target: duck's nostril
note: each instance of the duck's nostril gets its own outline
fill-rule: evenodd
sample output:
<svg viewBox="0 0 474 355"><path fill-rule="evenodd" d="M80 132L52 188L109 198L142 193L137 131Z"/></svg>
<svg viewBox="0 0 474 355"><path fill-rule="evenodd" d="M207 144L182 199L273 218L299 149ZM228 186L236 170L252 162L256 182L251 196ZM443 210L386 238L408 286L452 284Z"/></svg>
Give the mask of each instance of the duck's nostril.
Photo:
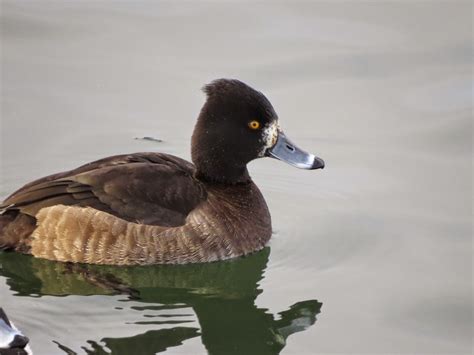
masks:
<svg viewBox="0 0 474 355"><path fill-rule="evenodd" d="M288 144L286 144L286 148L292 152L295 151L295 148L292 146Z"/></svg>

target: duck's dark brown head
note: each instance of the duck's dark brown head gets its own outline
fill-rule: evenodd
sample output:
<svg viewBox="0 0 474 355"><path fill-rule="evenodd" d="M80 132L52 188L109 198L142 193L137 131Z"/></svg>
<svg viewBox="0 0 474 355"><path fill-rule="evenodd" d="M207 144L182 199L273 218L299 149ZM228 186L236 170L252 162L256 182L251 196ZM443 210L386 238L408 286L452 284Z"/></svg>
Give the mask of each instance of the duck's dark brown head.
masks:
<svg viewBox="0 0 474 355"><path fill-rule="evenodd" d="M324 167L324 162L320 159L299 149L287 139L279 127L278 122L278 117L269 100L260 92L253 89L241 81L229 79L218 79L205 86L202 90L207 94L207 99L201 111L192 136L192 159L197 169L198 178L209 181L224 183L243 183L250 180L246 166L251 161L260 157L269 156L280 159L300 168L315 169Z"/></svg>

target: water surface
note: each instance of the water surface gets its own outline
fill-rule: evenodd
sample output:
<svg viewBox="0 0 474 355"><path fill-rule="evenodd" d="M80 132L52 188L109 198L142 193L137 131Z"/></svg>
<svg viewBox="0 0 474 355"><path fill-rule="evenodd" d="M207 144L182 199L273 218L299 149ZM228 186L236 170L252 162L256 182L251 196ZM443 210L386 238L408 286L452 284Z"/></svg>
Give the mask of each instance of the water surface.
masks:
<svg viewBox="0 0 474 355"><path fill-rule="evenodd" d="M209 265L123 268L66 265L13 254L0 254L0 304L29 338L35 354L88 353L147 354L163 351L175 354L206 354L429 353L472 353L472 30L470 1L330 2L176 2L2 1L1 6L1 199L29 180L110 155L140 151L161 151L189 158L189 138L204 97L198 88L218 77L236 77L263 91L273 103L288 136L299 145L325 159L328 167L322 171L300 171L275 160L261 159L250 164L250 173L263 192L272 214L274 234L268 249L247 258ZM152 135L163 142L133 139Z"/></svg>

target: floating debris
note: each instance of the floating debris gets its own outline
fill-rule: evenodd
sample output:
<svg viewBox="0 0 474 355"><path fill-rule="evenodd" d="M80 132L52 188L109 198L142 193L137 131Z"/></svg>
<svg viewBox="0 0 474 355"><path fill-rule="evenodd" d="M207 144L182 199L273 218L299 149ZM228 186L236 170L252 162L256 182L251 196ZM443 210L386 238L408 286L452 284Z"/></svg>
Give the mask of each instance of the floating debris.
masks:
<svg viewBox="0 0 474 355"><path fill-rule="evenodd" d="M133 139L138 140L143 140L157 142L163 142L163 140L156 138L148 136L144 136L146 137L136 137Z"/></svg>

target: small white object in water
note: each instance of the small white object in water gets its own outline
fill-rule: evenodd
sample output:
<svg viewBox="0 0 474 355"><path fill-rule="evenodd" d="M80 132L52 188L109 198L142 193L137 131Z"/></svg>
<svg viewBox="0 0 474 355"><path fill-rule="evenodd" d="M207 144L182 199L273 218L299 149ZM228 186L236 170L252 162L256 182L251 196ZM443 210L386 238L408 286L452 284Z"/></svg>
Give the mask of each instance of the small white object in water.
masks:
<svg viewBox="0 0 474 355"><path fill-rule="evenodd" d="M0 308L0 349L18 349L18 354L32 354L31 350L28 345L29 339L20 332L15 326L8 318L2 308Z"/></svg>

